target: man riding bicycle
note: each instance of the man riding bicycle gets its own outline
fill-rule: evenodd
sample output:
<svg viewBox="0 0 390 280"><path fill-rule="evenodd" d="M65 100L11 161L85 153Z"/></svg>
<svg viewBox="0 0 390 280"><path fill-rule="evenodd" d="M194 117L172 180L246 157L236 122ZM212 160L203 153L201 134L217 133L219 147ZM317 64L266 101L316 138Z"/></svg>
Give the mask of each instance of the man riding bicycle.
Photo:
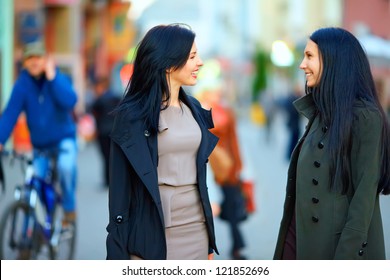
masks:
<svg viewBox="0 0 390 280"><path fill-rule="evenodd" d="M56 68L52 59L46 55L44 45L40 42L32 42L25 45L23 57L23 68L13 87L12 93L5 109L0 116L0 152L10 135L21 112L26 114L27 123L33 148L34 166L38 176L44 178L48 169L49 160L41 155L40 151L57 149L59 152L57 165L63 200L63 207L65 211L65 225L75 222L76 214L77 155L76 126L72 113L77 101L77 96L69 79Z"/></svg>

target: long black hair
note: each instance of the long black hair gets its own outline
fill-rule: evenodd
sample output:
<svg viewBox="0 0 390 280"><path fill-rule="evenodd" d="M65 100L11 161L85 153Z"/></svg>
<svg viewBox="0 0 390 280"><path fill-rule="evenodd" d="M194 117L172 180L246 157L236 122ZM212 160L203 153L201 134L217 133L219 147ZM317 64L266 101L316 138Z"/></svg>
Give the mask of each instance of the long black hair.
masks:
<svg viewBox="0 0 390 280"><path fill-rule="evenodd" d="M195 39L195 34L187 24L171 24L169 25L159 25L151 28L140 42L137 47L133 73L129 81L125 91L125 95L121 103L115 111L127 109L134 119L144 119L146 126L151 133L156 133L158 130L158 124L160 111L168 106L170 95L169 85L166 76L168 70L176 70L182 68L186 63L189 57L191 49ZM162 109L162 104L166 105Z"/></svg>
<svg viewBox="0 0 390 280"><path fill-rule="evenodd" d="M389 126L386 115L380 103L370 68L369 62L366 54L356 37L343 28L320 28L310 36L310 40L317 44L320 56L321 77L317 86L308 89L312 95L320 117L329 129L329 148L331 163L331 189L338 190L336 181L342 179L342 193L346 193L351 186L351 168L350 170L353 112L353 105L357 99L363 99L379 111L382 117L382 160L378 192L385 194L390 194L390 157Z"/></svg>

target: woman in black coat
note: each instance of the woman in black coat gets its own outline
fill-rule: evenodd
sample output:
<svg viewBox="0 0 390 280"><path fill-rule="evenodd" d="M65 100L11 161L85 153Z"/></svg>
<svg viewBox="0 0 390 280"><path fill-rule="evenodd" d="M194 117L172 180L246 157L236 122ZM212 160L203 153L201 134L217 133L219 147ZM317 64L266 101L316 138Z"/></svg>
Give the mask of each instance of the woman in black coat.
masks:
<svg viewBox="0 0 390 280"><path fill-rule="evenodd" d="M214 252L218 253L216 246L212 213L206 183L206 163L218 140L208 129L213 127L211 112L202 108L197 100L184 92L182 85L190 86L196 84L198 70L203 64L197 52L194 33L185 25L159 25L149 30L138 46L134 67L134 73L127 87L125 97L115 111L115 121L111 136L112 140L110 160L109 217L107 243L107 259L206 259L211 257Z"/></svg>

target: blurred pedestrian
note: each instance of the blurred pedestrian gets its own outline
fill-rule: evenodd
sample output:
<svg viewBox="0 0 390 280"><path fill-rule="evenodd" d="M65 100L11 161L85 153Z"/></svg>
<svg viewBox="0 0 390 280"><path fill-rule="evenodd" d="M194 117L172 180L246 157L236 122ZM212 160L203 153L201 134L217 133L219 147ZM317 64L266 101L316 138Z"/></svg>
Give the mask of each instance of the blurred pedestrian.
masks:
<svg viewBox="0 0 390 280"><path fill-rule="evenodd" d="M294 103L297 109L309 119L306 131L294 150L289 167L285 205L275 252L273 259L386 259L379 198L379 193L390 194L390 157L389 128L386 116L380 104L367 57L358 40L349 32L340 28L322 28L313 33L307 43L300 68L306 73L306 95Z"/></svg>
<svg viewBox="0 0 390 280"><path fill-rule="evenodd" d="M38 41L26 44L23 56L23 68L13 87L10 99L0 118L0 151L9 137L21 112L25 112L33 149L35 170L38 176L45 178L48 171L48 159L42 156L42 151L59 150L58 163L59 179L61 184L63 197L63 205L65 212L64 226L76 221L76 205L77 157L78 151L76 137L76 125L73 115L73 111L77 101L77 96L69 79L56 68L53 59L46 52L42 42Z"/></svg>
<svg viewBox="0 0 390 280"><path fill-rule="evenodd" d="M276 103L274 95L271 91L267 90L263 92L262 92L259 98L259 108L264 111L263 112L263 118L265 121L265 136L267 144L272 144L272 127L275 119L277 106L276 107Z"/></svg>
<svg viewBox="0 0 390 280"><path fill-rule="evenodd" d="M245 246L244 237L240 229L240 223L247 218L245 202L241 187L241 177L242 163L237 132L236 131L236 117L234 111L226 102L223 97L223 90L221 85L217 84L203 92L200 97L202 105L206 108L211 108L215 127L210 131L220 138L216 147L210 157L210 164L214 175L215 181L221 188L223 195L221 206L220 218L228 223L230 228L231 244L230 255L233 260L246 259L242 252Z"/></svg>
<svg viewBox="0 0 390 280"><path fill-rule="evenodd" d="M119 96L115 95L111 92L110 87L109 79L106 77L98 77L94 84L94 94L95 98L92 103L91 108L91 112L94 117L96 125L96 135L99 146L100 152L103 159L103 179L104 185L107 189L109 185L109 161L110 143L110 139L109 135L112 129L114 121L114 117L111 113L115 107L119 104L120 100Z"/></svg>
<svg viewBox="0 0 390 280"><path fill-rule="evenodd" d="M219 139L208 130L213 127L211 112L203 109L198 101L184 92L182 86L192 86L196 84L198 71L203 64L195 43L195 34L187 25L181 24L157 25L149 30L138 46L134 66L134 71L126 90L124 98L117 109L112 136L110 160L109 217L107 243L107 259L205 259L212 258L212 253L217 252L212 213L206 183L206 162Z"/></svg>
<svg viewBox="0 0 390 280"><path fill-rule="evenodd" d="M287 120L287 127L289 134L289 138L286 151L286 160L290 160L291 155L301 135L301 116L299 112L294 108L293 102L303 95L300 85L296 84L291 92L289 92L287 96L280 99L275 103L282 108L286 114Z"/></svg>

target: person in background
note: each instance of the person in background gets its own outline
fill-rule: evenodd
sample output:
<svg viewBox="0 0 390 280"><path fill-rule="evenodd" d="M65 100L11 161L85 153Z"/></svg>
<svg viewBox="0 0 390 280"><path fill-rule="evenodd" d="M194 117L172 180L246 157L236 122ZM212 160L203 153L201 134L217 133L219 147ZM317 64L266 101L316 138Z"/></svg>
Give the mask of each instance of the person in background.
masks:
<svg viewBox="0 0 390 280"><path fill-rule="evenodd" d="M220 206L220 210L219 217L227 222L230 228L231 244L230 254L232 259L239 260L243 260L247 258L241 253L245 246L244 237L240 229L240 223L247 218L246 208L241 188L241 177L242 163L238 137L236 129L236 117L234 111L226 102L223 97L223 91L222 84L217 82L214 86L211 86L202 93L199 98L203 106L208 109L212 109L212 114L215 126L211 131L220 139L210 158L210 164L214 174L214 179L216 184L221 187L223 197ZM217 154L223 151L226 158L217 159ZM216 166L225 164L227 162L231 162L229 167Z"/></svg>
<svg viewBox="0 0 390 280"><path fill-rule="evenodd" d="M120 101L120 97L113 94L109 89L109 79L105 77L98 77L94 84L94 94L95 98L92 103L90 111L94 117L96 125L96 135L99 146L100 152L102 156L103 160L103 173L104 185L107 189L109 185L109 161L110 143L110 139L109 135L112 129L114 121L114 117L111 113L114 108L118 105Z"/></svg>
<svg viewBox="0 0 390 280"><path fill-rule="evenodd" d="M184 92L182 86L192 86L196 84L198 72L203 63L199 55L195 40L195 33L185 24L157 25L149 30L138 45L134 65L134 71L121 102L115 110L115 121L111 136L109 206L109 223L107 227L107 259L182 260L212 259L214 252L218 253L216 245L212 210L210 204L206 181L207 160L219 139L209 131L213 126L211 112L203 109L198 101Z"/></svg>
<svg viewBox="0 0 390 280"><path fill-rule="evenodd" d="M383 230L379 199L380 194L390 194L390 161L389 124L379 101L366 53L354 35L341 28L322 28L315 31L310 37L305 47L303 60L300 65L306 76L306 95L294 102L295 108L309 120L305 132L293 152L290 163L284 210L274 255L274 259L296 259L300 260L317 259L321 260L334 259L371 259L386 259Z"/></svg>
<svg viewBox="0 0 390 280"><path fill-rule="evenodd" d="M303 95L300 85L296 84L291 92L287 96L277 100L276 102L279 107L283 109L286 114L287 120L287 126L289 133L289 138L287 147L286 152L286 160L290 160L291 155L301 135L301 116L299 112L294 108L293 102Z"/></svg>
<svg viewBox="0 0 390 280"><path fill-rule="evenodd" d="M73 116L73 111L78 99L70 80L56 68L53 59L46 52L42 42L37 41L26 44L23 56L23 68L13 87L11 95L7 105L0 118L0 151L9 137L21 112L25 112L29 131L33 148L34 166L38 176L45 178L48 170L48 159L42 156L42 151L59 151L58 160L58 166L59 178L63 196L63 205L65 212L64 227L76 221L76 194L77 172L77 157L78 151L76 137L76 126Z"/></svg>

